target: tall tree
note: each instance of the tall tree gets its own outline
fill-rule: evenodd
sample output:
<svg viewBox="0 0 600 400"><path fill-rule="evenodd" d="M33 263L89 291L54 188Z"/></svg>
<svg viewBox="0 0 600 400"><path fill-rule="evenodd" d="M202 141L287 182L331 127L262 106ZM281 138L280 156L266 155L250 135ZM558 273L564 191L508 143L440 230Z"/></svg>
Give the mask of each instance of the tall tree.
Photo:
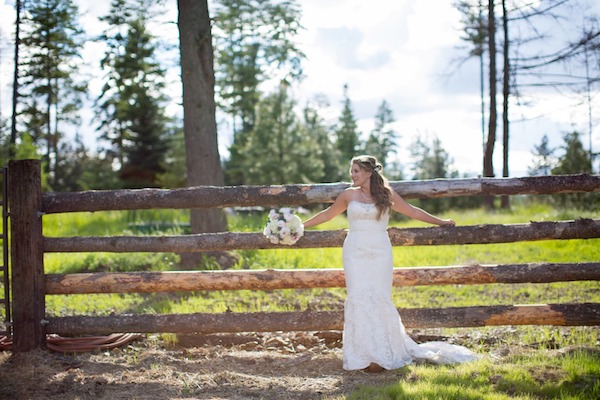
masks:
<svg viewBox="0 0 600 400"><path fill-rule="evenodd" d="M108 139L113 146L111 150L119 161L121 177L127 187L149 187L157 185L157 175L163 172L162 162L166 149L167 119L164 112L164 71L156 59L157 44L147 28L148 22L152 15L152 6L157 0L136 0L132 1L116 0L112 3L110 14L102 18L111 24L102 36L107 38L109 45L101 65L107 70L104 87L98 101L102 118L100 128L103 139Z"/></svg>
<svg viewBox="0 0 600 400"><path fill-rule="evenodd" d="M159 186L166 188L174 188L185 187L187 183L186 156L185 139L183 129L182 129L169 136L168 148L163 161L163 166L164 172L159 175Z"/></svg>
<svg viewBox="0 0 600 400"><path fill-rule="evenodd" d="M214 36L216 47L215 59L216 63L215 73L219 107L231 117L233 128L233 142L229 150L230 156L226 163L226 178L228 184L244 184L244 173L245 155L239 150L245 147L248 133L252 131L256 122L256 107L261 97L260 84L272 78L276 83L284 79L290 82L302 78L301 62L304 57L294 40L300 29L301 9L295 0L217 0L215 4L214 23L215 31Z"/></svg>
<svg viewBox="0 0 600 400"><path fill-rule="evenodd" d="M592 163L589 154L586 150L580 138L580 133L576 131L563 135L564 146L562 146L563 154L558 158L556 166L552 170L552 174L556 175L561 174L567 174L592 173ZM596 192L586 193L560 194L554 196L554 200L562 207L572 207L584 209L599 209L600 197Z"/></svg>
<svg viewBox="0 0 600 400"><path fill-rule="evenodd" d="M446 178L453 174L451 171L451 165L452 161L447 151L443 148L441 140L435 135L431 141L418 137L411 143L410 150L412 162L413 179L418 180L441 178ZM439 213L448 202L447 199L421 199L419 202L425 207Z"/></svg>
<svg viewBox="0 0 600 400"><path fill-rule="evenodd" d="M497 119L497 108L496 99L497 89L496 84L497 80L496 71L496 34L495 7L494 0L488 0L488 38L489 60L489 109L488 132L487 140L485 146L483 165L483 175L486 177L494 177L493 156L496 139ZM493 197L489 196L486 199L486 204L488 208L494 208Z"/></svg>
<svg viewBox="0 0 600 400"><path fill-rule="evenodd" d="M340 159L337 161L339 162L338 179L342 179L347 176L348 164L351 159L355 156L360 144L360 135L358 130L357 121L353 113L352 104L348 94L348 85L344 84L343 103L343 107L335 130L336 146Z"/></svg>
<svg viewBox="0 0 600 400"><path fill-rule="evenodd" d="M85 189L81 184L81 179L86 169L90 167L88 163L89 156L88 151L80 135L77 133L72 144L66 140L61 145L61 154L63 155L57 167L57 174L58 179L56 185L62 191L79 191Z"/></svg>
<svg viewBox="0 0 600 400"><path fill-rule="evenodd" d="M98 129L101 133L100 138L106 140L111 146L107 153L116 159L120 169L124 164L125 159L126 123L120 117L120 103L126 80L125 71L119 71L118 66L123 63L125 44L128 31L128 24L132 17L133 11L127 0L112 0L110 10L108 14L99 18L103 22L107 24L107 28L99 35L99 40L106 44L107 49L100 63L101 68L106 72L101 94L96 101L98 115L100 122Z"/></svg>
<svg viewBox="0 0 600 400"><path fill-rule="evenodd" d="M600 47L600 28L594 15L588 12L579 20L571 17L584 9L585 2L577 2L566 0L549 0L541 2L529 2L502 0L502 15L504 31L503 49L504 61L503 92L504 101L503 114L503 176L508 176L510 123L508 106L511 98L524 94L529 95L526 91L529 87L535 87L539 93L541 87L553 87L563 92L565 88L586 94L588 101L592 83L596 85L594 77L598 70L598 63L589 63L590 55L595 55ZM465 34L463 39L474 46L469 55L473 55L475 50L484 48L477 44L481 37L477 28L478 12L481 8L481 0L459 0L455 4L462 14ZM489 17L494 10L495 1L488 1L488 17L487 26L497 25ZM492 31L489 28L485 34L488 43L492 43L490 35ZM489 139L484 147L487 154L492 149ZM488 49L491 64L493 60L492 50ZM560 37L553 36L553 32L560 32ZM490 102L496 98L490 92ZM489 76L490 86L494 80ZM585 26L580 29L581 21ZM589 71L590 66L595 71ZM586 80L580 79L585 75Z"/></svg>
<svg viewBox="0 0 600 400"><path fill-rule="evenodd" d="M461 14L463 34L461 39L471 46L468 50L468 58L477 57L479 64L479 72L481 116L481 132L482 150L485 151L485 135L486 131L485 124L486 119L485 112L485 72L484 68L485 60L487 37L487 22L484 16L484 6L481 0L477 0L476 5L468 0L461 0L454 3L455 6Z"/></svg>
<svg viewBox="0 0 600 400"><path fill-rule="evenodd" d="M302 122L295 112L296 102L289 96L287 84L282 81L279 90L265 97L258 105L256 125L250 136L244 151L248 160L245 166L248 184L267 184L308 183L318 181L323 174L323 164L319 155L320 150L316 138L309 134Z"/></svg>
<svg viewBox="0 0 600 400"><path fill-rule="evenodd" d="M316 96L313 102L307 103L303 111L304 123L306 129L309 136L313 137L317 141L318 152L314 155L310 159L319 158L323 165L323 175L316 181L326 183L336 182L339 178L338 174L339 158L338 152L334 142L332 140L329 129L319 112L320 108L328 104L327 100L322 96Z"/></svg>
<svg viewBox="0 0 600 400"><path fill-rule="evenodd" d="M553 164L553 154L555 149L551 148L549 144L548 135L544 134L539 145L535 145L532 153L533 157L532 164L528 169L528 174L531 176L543 176L550 175Z"/></svg>
<svg viewBox="0 0 600 400"><path fill-rule="evenodd" d="M19 91L19 70L20 66L19 55L19 51L21 44L21 35L20 31L21 27L21 18L22 4L21 0L16 0L15 5L16 13L15 30L14 53L14 61L12 96L11 131L9 145L9 160L14 157L16 150L15 148L17 140L17 114Z"/></svg>
<svg viewBox="0 0 600 400"><path fill-rule="evenodd" d="M181 71L183 90L184 131L186 151L187 179L189 186L211 185L222 186L224 182L219 153L217 135L215 108L215 89L211 24L207 0L178 0L178 24L180 40ZM191 233L227 231L227 225L224 213L217 209L193 209L191 213ZM182 257L182 264L192 266L201 259L196 252Z"/></svg>
<svg viewBox="0 0 600 400"><path fill-rule="evenodd" d="M508 20L508 14L506 4L506 0L502 0L502 10L503 32L504 39L503 42L503 97L503 110L502 114L503 124L503 172L502 177L509 177L509 107L510 85L510 79L511 71L510 66L509 49L510 43L509 39ZM509 208L510 203L509 196L505 195L501 197L501 208Z"/></svg>
<svg viewBox="0 0 600 400"><path fill-rule="evenodd" d="M22 38L23 52L23 75L21 97L24 104L21 112L26 127L36 142L45 142L44 164L50 175L50 184L55 185L58 180L56 173L61 157L59 144L64 136L64 124L78 125L79 121L79 112L83 95L88 89L83 81L76 81L77 61L83 42L82 31L77 22L78 16L78 7L70 0L43 0L26 3L24 22L24 34Z"/></svg>
<svg viewBox="0 0 600 400"><path fill-rule="evenodd" d="M558 158L557 165L552 170L552 174L567 174L590 173L592 169L591 161L589 156L589 152L586 151L580 138L581 134L576 131L563 135L564 145L562 148L564 151L563 155Z"/></svg>
<svg viewBox="0 0 600 400"><path fill-rule="evenodd" d="M395 122L393 112L387 102L383 100L377 111L374 119L375 125L368 138L365 145L365 153L375 156L385 168L388 163L388 159L390 154L395 152L396 144L399 136L391 126L392 123Z"/></svg>
<svg viewBox="0 0 600 400"><path fill-rule="evenodd" d="M421 180L426 179L445 178L449 177L450 173L451 159L447 151L443 148L441 140L436 135L429 141L418 136L411 144L410 151L413 164L412 168L413 172L413 179Z"/></svg>

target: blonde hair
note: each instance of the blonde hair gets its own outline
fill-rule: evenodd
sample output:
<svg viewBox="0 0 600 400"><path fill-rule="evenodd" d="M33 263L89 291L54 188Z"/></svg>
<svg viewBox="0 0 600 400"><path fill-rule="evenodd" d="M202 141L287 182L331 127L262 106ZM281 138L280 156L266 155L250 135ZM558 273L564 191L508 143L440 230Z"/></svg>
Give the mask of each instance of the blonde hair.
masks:
<svg viewBox="0 0 600 400"><path fill-rule="evenodd" d="M352 158L351 165L356 164L362 169L368 172L372 172L370 179L370 193L374 200L378 213L377 218L379 219L384 212L388 211L392 204L392 190L387 179L383 174L383 166L379 163L375 157L367 155L362 155Z"/></svg>

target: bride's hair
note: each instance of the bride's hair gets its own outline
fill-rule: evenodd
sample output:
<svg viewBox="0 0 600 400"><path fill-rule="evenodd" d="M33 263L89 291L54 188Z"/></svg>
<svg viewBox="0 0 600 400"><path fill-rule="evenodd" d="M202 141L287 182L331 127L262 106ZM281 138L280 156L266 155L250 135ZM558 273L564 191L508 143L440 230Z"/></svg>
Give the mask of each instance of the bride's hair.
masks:
<svg viewBox="0 0 600 400"><path fill-rule="evenodd" d="M351 161L351 165L356 164L362 169L369 172L372 172L370 179L370 186L371 196L374 198L376 207L378 210L378 218L392 206L392 192L387 179L383 174L383 167L377 160L375 157L366 155L355 156Z"/></svg>

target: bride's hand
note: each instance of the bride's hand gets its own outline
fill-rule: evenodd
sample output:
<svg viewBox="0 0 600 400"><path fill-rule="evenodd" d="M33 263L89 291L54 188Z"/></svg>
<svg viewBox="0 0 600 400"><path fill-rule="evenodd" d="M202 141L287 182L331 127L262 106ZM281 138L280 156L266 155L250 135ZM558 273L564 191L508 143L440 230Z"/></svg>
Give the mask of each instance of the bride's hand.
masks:
<svg viewBox="0 0 600 400"><path fill-rule="evenodd" d="M440 222L440 226L456 226L456 224L454 220L450 219L443 219L441 224Z"/></svg>

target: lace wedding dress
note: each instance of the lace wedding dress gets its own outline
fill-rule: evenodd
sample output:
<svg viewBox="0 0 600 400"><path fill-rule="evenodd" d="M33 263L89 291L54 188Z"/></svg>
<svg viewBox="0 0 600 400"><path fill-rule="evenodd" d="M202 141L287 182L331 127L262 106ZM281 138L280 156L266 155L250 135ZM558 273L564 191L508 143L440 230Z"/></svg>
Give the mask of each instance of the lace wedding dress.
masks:
<svg viewBox="0 0 600 400"><path fill-rule="evenodd" d="M364 369L374 362L386 369L396 369L415 361L426 361L439 364L445 364L469 361L479 358L467 348L442 342L432 342L417 344L407 334L391 298L392 286L392 249L387 232L389 213L385 213L378 221L376 205L353 201L348 204L347 212L349 224L349 232L343 245L343 260L347 291L344 314L343 351L343 368L347 370Z"/></svg>

